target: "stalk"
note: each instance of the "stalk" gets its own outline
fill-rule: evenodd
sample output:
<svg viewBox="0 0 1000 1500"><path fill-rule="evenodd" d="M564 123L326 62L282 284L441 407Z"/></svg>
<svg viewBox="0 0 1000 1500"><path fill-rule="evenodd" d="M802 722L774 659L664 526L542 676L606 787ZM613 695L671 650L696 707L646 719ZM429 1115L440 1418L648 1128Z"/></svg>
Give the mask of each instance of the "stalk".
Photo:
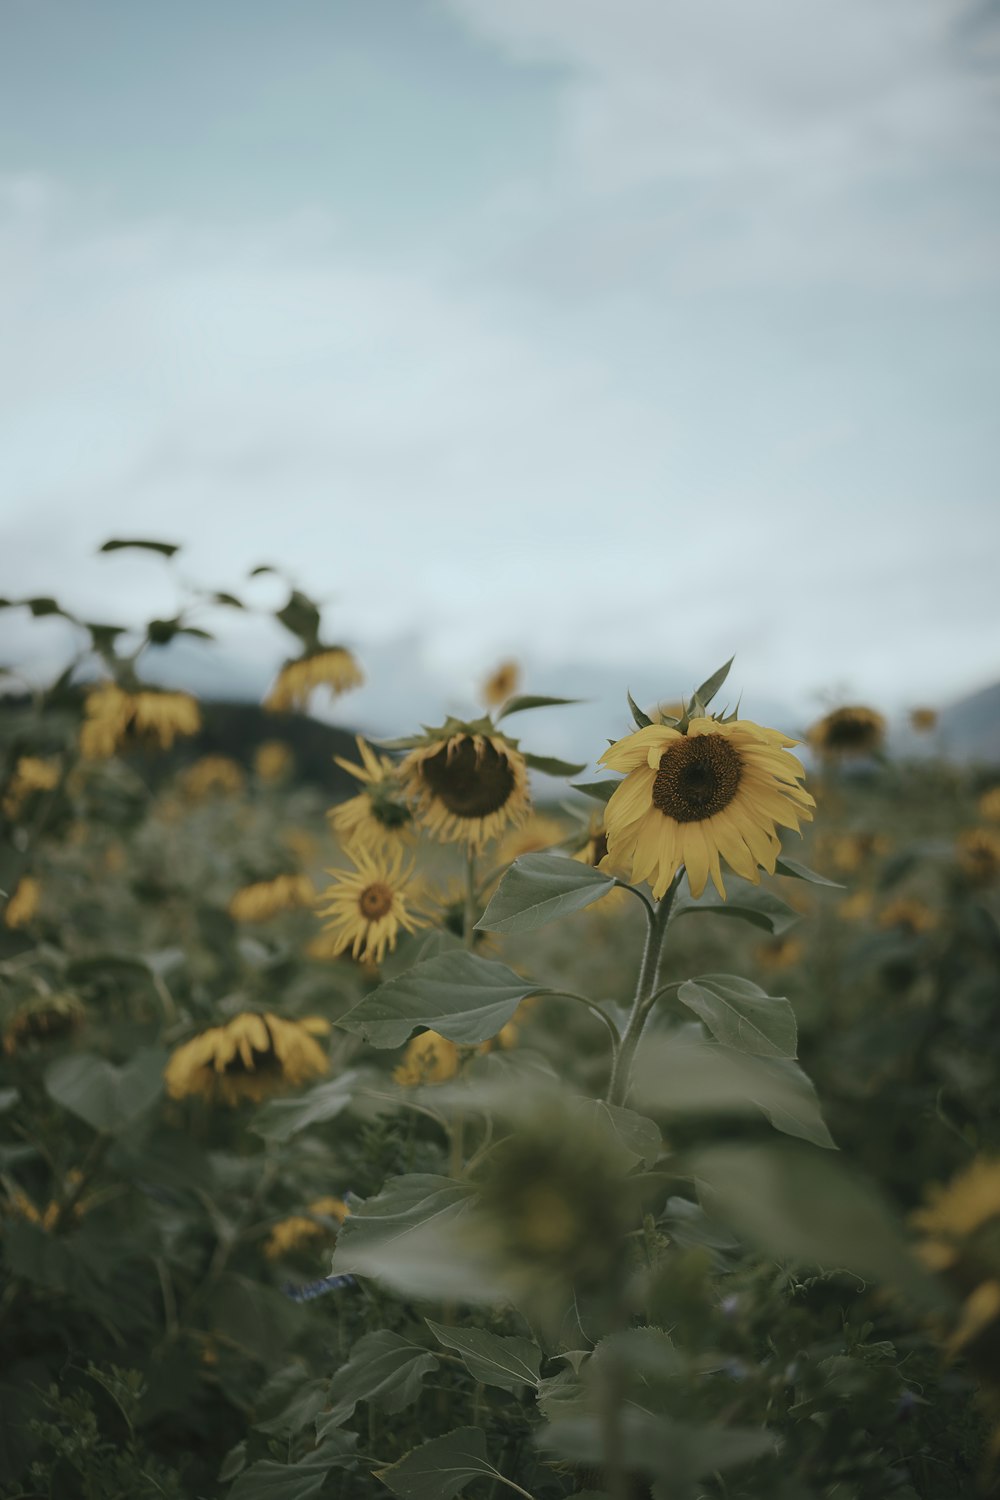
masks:
<svg viewBox="0 0 1000 1500"><path fill-rule="evenodd" d="M611 1105L622 1105L627 1097L633 1060L647 1019L657 994L657 979L664 941L676 892L683 872L679 869L672 883L652 913L648 925L645 945L632 1009L613 1066L606 1102Z"/></svg>

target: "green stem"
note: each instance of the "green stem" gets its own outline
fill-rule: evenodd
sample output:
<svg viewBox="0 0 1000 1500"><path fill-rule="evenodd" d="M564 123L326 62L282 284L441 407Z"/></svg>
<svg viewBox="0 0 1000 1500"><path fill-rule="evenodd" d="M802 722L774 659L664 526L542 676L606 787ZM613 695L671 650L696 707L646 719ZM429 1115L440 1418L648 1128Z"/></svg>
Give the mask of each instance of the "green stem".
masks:
<svg viewBox="0 0 1000 1500"><path fill-rule="evenodd" d="M611 1105L622 1105L627 1097L632 1065L640 1038L657 993L657 979L663 945L674 899L683 873L679 870L670 886L654 911L648 926L645 945L632 1009L613 1066L606 1102Z"/></svg>
<svg viewBox="0 0 1000 1500"><path fill-rule="evenodd" d="M601 1008L599 1004L588 997L570 991L551 989L546 989L538 992L539 998L547 995L562 998L568 998L585 1006L601 1019L610 1034L613 1054L617 1052L621 1039L618 1029L611 1017Z"/></svg>
<svg viewBox="0 0 1000 1500"><path fill-rule="evenodd" d="M463 940L466 950L472 951L474 943L474 930L476 919L477 906L476 861L475 853L470 848L466 855L465 901L464 907Z"/></svg>

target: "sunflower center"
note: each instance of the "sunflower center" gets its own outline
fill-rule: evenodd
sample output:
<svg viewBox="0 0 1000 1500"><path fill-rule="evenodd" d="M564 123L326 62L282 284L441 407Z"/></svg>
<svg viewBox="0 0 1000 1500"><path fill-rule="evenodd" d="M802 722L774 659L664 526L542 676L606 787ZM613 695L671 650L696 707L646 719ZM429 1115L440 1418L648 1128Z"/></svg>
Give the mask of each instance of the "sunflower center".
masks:
<svg viewBox="0 0 1000 1500"><path fill-rule="evenodd" d="M718 734L706 734L676 741L661 756L652 791L652 804L665 815L680 823L700 821L709 818L725 809L733 801L739 787L743 765L740 756L727 739Z"/></svg>
<svg viewBox="0 0 1000 1500"><path fill-rule="evenodd" d="M831 718L827 726L826 742L829 748L851 750L874 747L878 738L877 727L867 716L846 711Z"/></svg>
<svg viewBox="0 0 1000 1500"><path fill-rule="evenodd" d="M364 888L359 899L359 907L362 914L368 921L374 921L387 915L391 911L393 902L393 893L390 887L380 882L376 882Z"/></svg>
<svg viewBox="0 0 1000 1500"><path fill-rule="evenodd" d="M423 762L421 769L422 778L432 793L453 815L468 818L481 818L504 808L515 788L515 777L507 757L486 740L479 750L471 737L464 737L449 753L447 745Z"/></svg>

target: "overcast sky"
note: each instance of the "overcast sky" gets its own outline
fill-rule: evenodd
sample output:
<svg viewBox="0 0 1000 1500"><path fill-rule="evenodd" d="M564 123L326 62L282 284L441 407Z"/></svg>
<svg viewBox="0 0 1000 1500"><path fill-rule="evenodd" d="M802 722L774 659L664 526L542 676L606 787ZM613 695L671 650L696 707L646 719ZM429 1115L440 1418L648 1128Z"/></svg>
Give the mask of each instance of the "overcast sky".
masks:
<svg viewBox="0 0 1000 1500"><path fill-rule="evenodd" d="M274 561L331 604L330 635L354 644L374 674L359 713L381 729L455 703L501 655L524 658L533 687L627 684L651 697L689 687L735 650L745 707L860 697L890 708L945 701L1000 677L997 501L1000 247L1000 9L995 0L296 0L170 0L0 0L0 594L55 592L80 610L128 619L170 600L154 560L93 555L108 535L153 535L183 542L187 575L230 589L253 564ZM278 634L243 629L225 646L231 685L259 689L285 648ZM4 659L23 636L6 616Z"/></svg>

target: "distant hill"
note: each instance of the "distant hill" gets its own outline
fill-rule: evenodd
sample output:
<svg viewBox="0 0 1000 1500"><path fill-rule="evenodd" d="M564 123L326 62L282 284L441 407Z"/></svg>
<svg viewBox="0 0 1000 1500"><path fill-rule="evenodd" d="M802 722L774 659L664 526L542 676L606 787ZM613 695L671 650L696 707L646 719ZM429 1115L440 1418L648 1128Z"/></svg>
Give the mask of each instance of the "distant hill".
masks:
<svg viewBox="0 0 1000 1500"><path fill-rule="evenodd" d="M944 715L945 725L943 733L948 753L963 760L986 764L1000 764L1000 681L963 698L946 710Z"/></svg>
<svg viewBox="0 0 1000 1500"><path fill-rule="evenodd" d="M339 756L357 763L359 758L354 735L338 727L334 727L302 714L279 714L267 712L256 704L202 700L203 728L200 735L183 743L175 753L178 763L206 754L225 754L250 767L256 747L267 740L282 740L292 748L296 763L296 780L315 784L337 799L357 790L358 782L335 764L334 757Z"/></svg>

